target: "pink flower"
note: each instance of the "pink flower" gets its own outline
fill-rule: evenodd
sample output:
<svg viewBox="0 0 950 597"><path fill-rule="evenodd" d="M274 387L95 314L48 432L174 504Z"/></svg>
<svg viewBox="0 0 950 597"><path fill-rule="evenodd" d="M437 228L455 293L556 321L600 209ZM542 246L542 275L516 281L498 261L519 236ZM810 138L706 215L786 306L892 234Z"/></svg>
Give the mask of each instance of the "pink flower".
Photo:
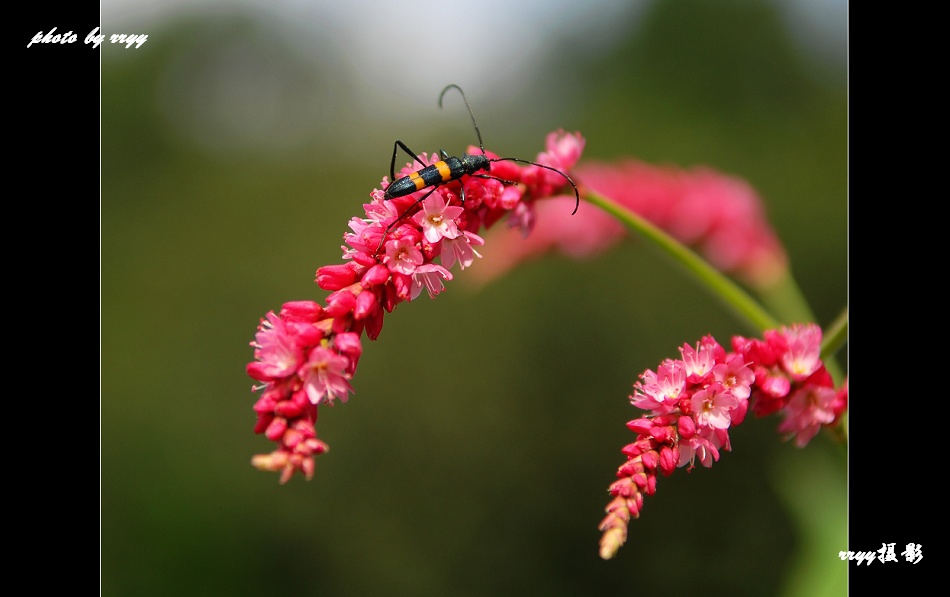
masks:
<svg viewBox="0 0 950 597"><path fill-rule="evenodd" d="M647 370L641 376L641 380L635 384L635 393L630 397L633 405L644 410L650 411L654 414L664 414L670 412L677 407L681 396L686 388L686 369L682 361L667 359L657 368L657 373Z"/></svg>
<svg viewBox="0 0 950 597"><path fill-rule="evenodd" d="M450 268L458 261L460 269L464 269L472 265L475 257L481 257L480 253L474 250L473 246L479 246L484 244L484 240L476 234L466 231L463 234L454 238L443 238L441 258L443 264L446 268Z"/></svg>
<svg viewBox="0 0 950 597"><path fill-rule="evenodd" d="M416 224L421 226L425 239L432 244L440 241L443 237L453 239L460 234L455 220L465 211L461 206L448 207L444 198L440 193L433 192L422 204L423 210L417 213L413 218Z"/></svg>
<svg viewBox="0 0 950 597"><path fill-rule="evenodd" d="M756 398L753 408L757 416L765 416L782 410L787 405L790 394L798 388L816 385L832 385L820 357L821 328L813 324L797 324L775 330L769 330L764 333L764 341L747 339L739 336L733 337L733 347L755 371L754 393ZM843 405L835 411L839 414L844 409Z"/></svg>
<svg viewBox="0 0 950 597"><path fill-rule="evenodd" d="M795 438L795 444L799 447L804 447L818 432L822 425L827 425L836 420L836 403L837 393L833 387L813 386L804 386L792 393L784 409L784 419L777 429L781 432L786 433Z"/></svg>
<svg viewBox="0 0 950 597"><path fill-rule="evenodd" d="M680 349L688 380L692 383L700 383L712 372L715 365L722 357L724 350L710 336L706 336L697 345L696 349L685 343Z"/></svg>
<svg viewBox="0 0 950 597"><path fill-rule="evenodd" d="M727 429L731 423L731 417L730 412L738 408L739 400L725 389L719 382L715 382L692 394L691 400L691 408L698 427L708 427L716 429Z"/></svg>
<svg viewBox="0 0 950 597"><path fill-rule="evenodd" d="M424 287L428 292L430 298L434 298L444 290L444 286L442 280L451 280L453 277L449 271L440 265L430 263L417 268L413 275L413 285L410 297L410 301L418 297Z"/></svg>
<svg viewBox="0 0 950 597"><path fill-rule="evenodd" d="M797 382L809 377L821 367L820 352L822 335L820 327L813 325L806 326L800 325L794 325L782 330L784 336L782 345L785 349L780 358L784 370Z"/></svg>
<svg viewBox="0 0 950 597"><path fill-rule="evenodd" d="M699 459L700 463L706 468L711 468L713 462L718 461L720 454L717 445L707 438L699 435L695 435L678 443L678 457L677 466L681 467L688 464L690 469L695 466L695 460Z"/></svg>
<svg viewBox="0 0 950 597"><path fill-rule="evenodd" d="M247 365L247 373L256 380L268 382L274 381L294 373L303 360L303 350L294 337L291 328L271 311L261 320L261 324L252 344L255 348L254 355L257 360Z"/></svg>
<svg viewBox="0 0 950 597"><path fill-rule="evenodd" d="M347 372L349 362L347 358L323 346L317 346L311 349L307 361L297 373L303 382L303 388L312 404L317 405L324 402L332 405L334 398L340 398L344 403L352 389L348 381L350 376Z"/></svg>
<svg viewBox="0 0 950 597"><path fill-rule="evenodd" d="M744 399L748 398L751 392L751 387L755 380L755 376L752 370L746 363L742 356L735 354L721 362L717 363L712 369L712 373L715 379L731 392L735 396L740 399Z"/></svg>
<svg viewBox="0 0 950 597"><path fill-rule="evenodd" d="M386 255L388 267L394 272L410 275L414 272L417 267L423 264L424 260L422 252L417 247L415 242L408 238L403 237L389 242L386 247Z"/></svg>
<svg viewBox="0 0 950 597"><path fill-rule="evenodd" d="M562 130L547 134L545 143L546 151L538 156L537 162L566 172L572 169L576 165L580 158L586 143L585 139L579 135L566 133Z"/></svg>

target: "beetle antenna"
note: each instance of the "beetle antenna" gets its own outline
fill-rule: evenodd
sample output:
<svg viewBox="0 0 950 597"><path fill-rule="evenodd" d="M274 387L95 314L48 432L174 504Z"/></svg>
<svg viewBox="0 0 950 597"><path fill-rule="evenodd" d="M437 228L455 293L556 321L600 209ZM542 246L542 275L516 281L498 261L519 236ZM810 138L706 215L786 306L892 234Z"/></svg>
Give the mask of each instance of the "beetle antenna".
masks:
<svg viewBox="0 0 950 597"><path fill-rule="evenodd" d="M450 84L444 88L440 94L438 104L441 110L442 106L442 101L445 94L449 89L454 88L458 90L468 110L479 141L479 146L484 156L485 154L482 138L471 107L462 89L457 84Z"/></svg>

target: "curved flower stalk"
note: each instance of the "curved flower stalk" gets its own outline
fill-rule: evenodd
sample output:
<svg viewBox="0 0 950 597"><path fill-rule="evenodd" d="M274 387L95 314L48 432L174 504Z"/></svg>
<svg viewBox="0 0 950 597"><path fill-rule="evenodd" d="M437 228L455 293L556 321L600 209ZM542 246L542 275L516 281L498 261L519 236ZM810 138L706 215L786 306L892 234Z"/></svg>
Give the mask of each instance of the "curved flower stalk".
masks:
<svg viewBox="0 0 950 597"><path fill-rule="evenodd" d="M371 202L364 205L365 218L352 218L342 246L344 263L318 268L315 281L323 289L331 292L322 305L312 301L287 302L278 313L270 312L262 318L252 345L255 360L247 365L247 375L258 381L261 394L254 406L258 419L254 429L278 445L272 453L254 456L251 464L262 470L280 472L280 483L286 483L296 472L312 479L316 457L329 449L316 435L317 406L345 402L353 391L352 382L362 350L362 334L373 340L379 338L385 314L393 311L401 302L415 300L425 290L432 299L444 290L444 283L453 279L452 269L470 267L484 241L478 234L507 216L509 226L528 234L535 224L535 201L560 195L570 183L562 176L546 168L509 161L493 162L490 175L465 176L449 183L390 200L383 200L388 178L371 195ZM567 173L579 159L586 141L579 135L556 131L546 137L546 150L537 156L536 163ZM396 175L405 177L422 166L411 162ZM440 159L438 154L418 156L427 165ZM482 150L470 146L469 153L476 154ZM488 159L500 157L486 151Z"/></svg>
<svg viewBox="0 0 950 597"><path fill-rule="evenodd" d="M627 427L636 434L636 440L622 449L628 460L616 471L618 479L610 487L611 500L599 528L602 532L600 554L603 559L611 559L626 540L629 520L639 517L646 496L655 494L658 473L668 476L678 467L693 469L697 461L707 468L719 459L721 452L732 450L727 430L743 421L749 409L759 417L777 413L783 418L777 430L803 448L823 427L836 427L847 407L848 387L846 382L837 390L820 356L822 333L818 325L806 324L765 331L763 340L732 337L732 351L728 352L711 336L704 337L695 347L685 344L680 348L681 358L664 360L656 371L648 370L641 374L630 397L631 404L647 412L644 416L628 422Z"/></svg>
<svg viewBox="0 0 950 597"><path fill-rule="evenodd" d="M678 467L710 466L730 447L729 428L742 422L750 410L755 416L780 415L779 432L802 448L823 428L834 428L846 436L848 381L829 357L846 341L847 312L831 326L824 346L820 327L812 323L783 326L782 322L814 320L788 270L786 255L765 217L759 198L745 182L704 169L689 171L652 167L628 159L615 165L591 164L576 169L587 204L573 218L567 197L560 198L568 181L544 166L568 173L576 165L585 144L580 134L550 133L537 165L494 161L490 178L476 175L385 201L386 177L365 206L365 218L352 218L342 246L344 263L319 268L316 282L331 293L322 305L311 301L291 302L262 319L253 343L255 360L246 367L249 375L260 382L256 429L278 445L270 454L254 456L252 463L260 469L280 472L281 484L298 472L311 479L316 456L329 449L314 431L318 406L347 400L362 348L362 336L377 340L386 313L426 292L434 299L454 277L450 269L471 267L485 239L478 234L504 218L525 237L543 220L531 238L519 248L493 236L513 259L481 277L488 279L527 257L556 247L576 257L607 249L629 230L669 255L735 311L762 339L733 336L730 352L708 335L694 346L682 345L679 359L669 359L640 375L629 400L646 414L626 424L637 438L622 449L627 458L609 490L612 497L601 525L600 557L611 559L626 541L629 521L640 516L645 496L655 493L658 473L668 476ZM774 300L777 313L770 313L726 275L742 279L761 297ZM398 175L408 175L421 165L409 163ZM437 153L419 161L440 160Z"/></svg>

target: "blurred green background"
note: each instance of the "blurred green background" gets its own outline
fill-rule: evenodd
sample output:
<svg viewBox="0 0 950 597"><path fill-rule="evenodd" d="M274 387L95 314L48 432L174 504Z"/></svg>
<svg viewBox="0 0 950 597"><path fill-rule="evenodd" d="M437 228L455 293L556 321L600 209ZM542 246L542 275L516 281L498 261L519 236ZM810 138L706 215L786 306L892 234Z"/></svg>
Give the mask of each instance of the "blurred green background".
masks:
<svg viewBox="0 0 950 597"><path fill-rule="evenodd" d="M104 596L519 595L844 595L847 569L835 556L847 546L847 467L845 451L822 434L803 451L779 440L776 419L750 419L732 431L733 450L712 467L662 478L614 561L598 558L599 524L623 446L634 438L623 424L638 415L626 399L637 376L708 332L725 344L733 334L753 333L665 258L633 241L586 263L557 257L532 262L480 290L455 282L434 302L423 297L388 316L378 342L366 342L350 402L321 410L317 430L332 450L318 459L315 479L278 486L277 475L252 469L250 456L271 451L271 442L253 433L255 395L244 370L259 317L287 301L327 296L312 282L317 267L341 262L342 234L388 169L394 138L417 150L459 153L476 138L462 109L437 109L438 92L453 81L466 89L487 146L506 155L534 158L547 132L560 128L584 133L587 159L630 157L685 167L704 165L745 178L758 190L790 257L793 272L822 326L848 304L847 4L843 2L704 0L561 2L146 3L102 2L104 33L147 33L148 41L136 50L105 43L101 49L102 202L101 207L101 583Z"/></svg>

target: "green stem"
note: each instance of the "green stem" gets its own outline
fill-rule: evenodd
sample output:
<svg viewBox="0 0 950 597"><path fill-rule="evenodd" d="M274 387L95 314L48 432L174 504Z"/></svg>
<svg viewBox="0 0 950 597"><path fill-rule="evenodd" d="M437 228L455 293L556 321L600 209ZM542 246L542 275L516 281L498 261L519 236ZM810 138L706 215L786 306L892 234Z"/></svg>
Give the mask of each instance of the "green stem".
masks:
<svg viewBox="0 0 950 597"><path fill-rule="evenodd" d="M848 310L846 307L835 321L825 329L822 342L821 357L824 360L828 360L842 348L847 341L848 331Z"/></svg>
<svg viewBox="0 0 950 597"><path fill-rule="evenodd" d="M663 231L635 213L619 205L608 198L588 189L584 195L588 201L616 217L629 228L659 248L710 288L716 296L722 300L758 332L778 328L781 324L745 291L721 272L713 267L691 250Z"/></svg>

